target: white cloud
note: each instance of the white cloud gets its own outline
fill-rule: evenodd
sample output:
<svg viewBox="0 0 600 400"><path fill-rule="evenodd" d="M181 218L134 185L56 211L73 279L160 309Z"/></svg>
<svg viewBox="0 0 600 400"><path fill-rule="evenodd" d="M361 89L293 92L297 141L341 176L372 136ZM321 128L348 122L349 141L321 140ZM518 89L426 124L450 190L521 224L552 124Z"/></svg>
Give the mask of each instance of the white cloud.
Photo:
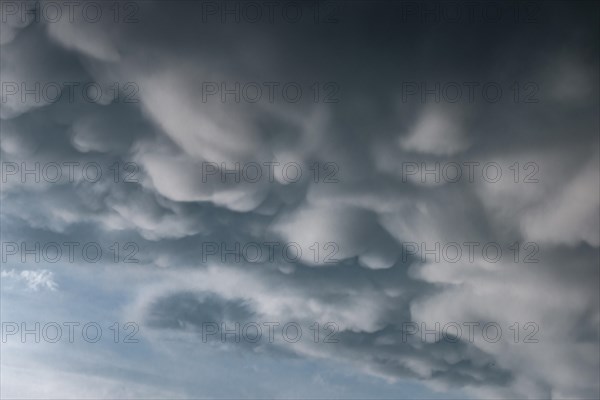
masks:
<svg viewBox="0 0 600 400"><path fill-rule="evenodd" d="M28 289L34 291L46 290L57 291L58 285L54 280L54 273L46 269L36 270L23 270L19 272L14 269L10 270L2 270L0 273L2 278L9 279L10 281L22 283Z"/></svg>

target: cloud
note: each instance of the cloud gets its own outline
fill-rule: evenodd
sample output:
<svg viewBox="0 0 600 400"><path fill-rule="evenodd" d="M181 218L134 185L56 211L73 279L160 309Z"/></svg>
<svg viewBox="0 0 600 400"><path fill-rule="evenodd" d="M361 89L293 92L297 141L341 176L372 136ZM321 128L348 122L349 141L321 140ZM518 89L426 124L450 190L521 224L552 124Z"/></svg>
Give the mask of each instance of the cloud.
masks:
<svg viewBox="0 0 600 400"><path fill-rule="evenodd" d="M405 150L436 155L453 155L467 149L469 144L465 136L461 122L459 117L461 112L460 108L445 109L438 107L430 107L424 110L413 130L405 137L401 137L399 141L400 146Z"/></svg>
<svg viewBox="0 0 600 400"><path fill-rule="evenodd" d="M24 26L11 22L2 25L2 82L98 82L104 93L97 101L41 101L12 94L2 105L1 160L22 169L13 176L2 170L2 235L7 241L98 241L107 249L116 241L138 243L140 263L126 265L110 262L83 265L62 275L58 291L58 264L2 270L2 279L31 291L80 294L95 285L109 287L120 301L117 312L136 317L148 335L148 347L139 351L154 357L137 376L134 364L122 382L104 371L96 380L77 375L73 387L63 382L69 375L44 373L44 360L30 365L45 382L62 381L43 388L54 395L87 393L87 387L105 387L107 395L144 397L159 387L168 396L198 396L190 372L205 365L191 357L202 342L198 328L209 319L337 324L339 342L331 347L305 341L275 345L217 346L213 350L244 358L244 363L214 356L224 372L240 365L266 369L287 382L282 366L302 359L320 377L314 382L329 382L321 363L331 362L354 382L377 378L368 397L384 397L409 379L446 395L456 390L478 398L525 398L598 397L598 278L599 218L597 98L593 95L598 46L591 15L566 4L550 4L543 24L445 24L445 36L436 24L399 24L393 13L398 5L344 5L344 23L337 24L199 23L202 3L179 2L174 6L142 1L138 23L39 22ZM462 101L455 104L401 102L403 81L497 81L505 90L499 103ZM205 82L270 82L295 82L305 91L301 101L222 102L220 96L204 97ZM424 322L429 327L448 322L497 322L505 331L498 344L482 340L480 327L473 342L463 338L454 343L406 338L405 322ZM494 264L477 252L473 261L435 262L404 253L407 244L463 243L472 241L501 243L504 257ZM232 255L205 260L206 242L234 249L236 244L272 242L298 243L303 251L298 260L236 260ZM418 174L406 176L405 165L427 166L494 162L503 169L499 182L489 182L477 168L473 183L464 168L461 181L424 182ZM247 163L296 163L304 172L298 182L289 182L279 169L270 180L221 179L222 171ZM74 180L32 179L52 162L98 163L104 172L99 182L91 182L77 170ZM208 391L256 397L303 397L310 389L285 390L240 377L239 392ZM540 343L514 343L510 325L538 324ZM514 82L537 82L539 103L514 102ZM517 263L509 245L536 242L538 263L523 263L524 247ZM107 90L116 82L136 84L136 103L127 103ZM314 89L334 82L339 102L314 102ZM147 383L174 368L182 378ZM86 285L69 283L72 273L89 277ZM134 166L134 181L124 181L126 163ZM30 168L40 162L40 171L22 175L23 166ZM23 374L3 360L12 377ZM209 163L217 168L208 177L204 168ZM325 393L345 393L332 385ZM115 164L122 175L115 183ZM334 181L323 180L333 170ZM129 381L137 386L120 390Z"/></svg>
<svg viewBox="0 0 600 400"><path fill-rule="evenodd" d="M2 270L1 273L2 278L8 279L10 281L21 283L28 289L32 291L38 291L42 290L57 291L58 285L54 280L54 274L50 271L45 269L37 270L23 270L19 272L15 271L15 268L10 270Z"/></svg>

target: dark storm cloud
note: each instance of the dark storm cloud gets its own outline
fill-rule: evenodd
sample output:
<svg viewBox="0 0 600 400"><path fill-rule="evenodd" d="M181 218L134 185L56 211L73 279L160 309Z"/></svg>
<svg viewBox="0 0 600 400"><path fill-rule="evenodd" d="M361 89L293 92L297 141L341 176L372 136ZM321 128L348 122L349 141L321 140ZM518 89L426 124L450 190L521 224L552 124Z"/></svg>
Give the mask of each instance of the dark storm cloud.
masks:
<svg viewBox="0 0 600 400"><path fill-rule="evenodd" d="M63 95L57 103L10 95L2 105L2 161L17 166L66 162L97 163L105 175L96 183L77 175L74 182L31 182L31 175L3 175L3 240L57 240L133 241L139 245L141 262L170 271L165 282L138 292L135 308L153 329L186 329L214 319L336 322L340 327L339 344L324 348L308 343L282 347L281 351L307 357L329 357L386 379L417 378L437 388L461 387L479 397L568 397L597 395L598 349L598 206L598 73L597 6L562 3L539 3L533 23L508 17L519 3L501 3L506 17L493 23L480 17L462 24L403 16L403 2L340 2L338 23L299 22L223 23L216 17L202 21L205 2L179 2L139 2L138 23L86 22L76 13L76 22L3 23L1 82L25 82L30 89L37 82L98 82L104 95L92 103L76 88L74 102ZM461 341L454 343L400 342L403 321L439 322L494 321L506 329L516 321L539 323L541 340L539 344L511 346L509 342ZM401 255L405 243L533 242L541 247L539 264L514 264L510 256L492 264L478 253L474 261L454 264L426 262ZM292 264L281 258L253 263L203 259L206 243L233 245L264 241L294 242L306 249L313 243L339 245L336 265L313 259L310 251ZM448 163L495 162L502 166L503 180L493 183L478 177L476 182L425 182L403 169L408 165ZM297 163L305 175L293 184L278 170L272 182L223 182L218 175L204 176L206 165L234 167L235 163ZM219 94L206 94L223 81L230 89L236 84L278 82L273 103L264 94L260 101L221 102ZM449 102L430 94L421 99L421 84L430 89L450 83L462 88L460 101ZM335 183L313 182L311 165L334 162L337 170ZM114 181L111 165L133 163L136 182ZM524 176L527 162L538 166L537 183L513 182L513 163ZM280 89L290 81L302 87L304 97L298 102L287 101ZM503 90L499 101L489 101L481 88L489 82ZM334 102L313 101L315 82L324 94L335 88ZM476 82L472 102L465 82ZM109 88L119 82L118 102ZM520 91L515 102L515 81Z"/></svg>

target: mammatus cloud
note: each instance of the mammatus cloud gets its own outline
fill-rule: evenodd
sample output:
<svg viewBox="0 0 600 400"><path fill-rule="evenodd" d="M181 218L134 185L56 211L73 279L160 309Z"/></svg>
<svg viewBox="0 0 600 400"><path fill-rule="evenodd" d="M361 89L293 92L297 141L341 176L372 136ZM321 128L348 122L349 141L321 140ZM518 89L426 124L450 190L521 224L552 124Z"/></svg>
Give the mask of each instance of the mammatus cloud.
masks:
<svg viewBox="0 0 600 400"><path fill-rule="evenodd" d="M363 393L336 386L328 373L348 374L353 390L376 378L365 398L450 396L450 392L477 398L598 398L600 312L598 286L600 204L598 114L597 5L541 3L537 23L509 20L460 23L406 18L401 5L340 3L338 23L291 22L224 23L218 14L206 14L208 2L136 2L136 23L106 19L94 24L76 12L73 20L23 22L11 12L1 23L1 113L3 283L22 304L17 310L30 316L40 312L17 293L51 294L77 316L123 317L138 323L143 343L124 360L122 376L107 371L115 356L107 347L95 354L98 367L85 360L90 349L76 346L71 367L51 373L49 357L28 349L22 363L3 357L12 395L68 397L197 397L201 394L249 397L352 397ZM309 337L315 324L335 331L335 343L311 340L231 343L207 328L266 323L301 325ZM196 384L189 371L205 367L193 355L209 355L217 370L239 378L235 392L222 392L218 384ZM316 391L292 383L307 372L292 369L298 359L310 366ZM265 369L281 381L267 386L242 375ZM56 243L63 253L59 263L46 251L48 243ZM82 250L87 242L103 251L98 261ZM397 394L408 382L419 382L421 392ZM39 243L39 261L26 251ZM27 389L31 380L43 381L42 389ZM91 300L76 304L84 293L94 293ZM104 15L113 16L109 3L101 5ZM72 260L66 243L77 242ZM449 336L435 336L443 326Z"/></svg>
<svg viewBox="0 0 600 400"><path fill-rule="evenodd" d="M420 153L439 155L453 155L462 152L468 148L468 141L463 137L464 133L460 118L461 109L450 110L436 109L431 108L424 110L423 114L419 119L413 131L407 136L400 137L400 145L403 149Z"/></svg>

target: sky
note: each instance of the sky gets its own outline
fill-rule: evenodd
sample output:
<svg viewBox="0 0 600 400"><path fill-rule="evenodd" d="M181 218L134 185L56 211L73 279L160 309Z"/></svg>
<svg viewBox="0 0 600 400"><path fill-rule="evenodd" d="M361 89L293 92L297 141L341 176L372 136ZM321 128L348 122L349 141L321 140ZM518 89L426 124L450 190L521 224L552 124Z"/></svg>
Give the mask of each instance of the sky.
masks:
<svg viewBox="0 0 600 400"><path fill-rule="evenodd" d="M3 398L176 399L596 399L600 397L600 265L599 7L597 2L229 1L1 1L0 6L1 323L0 394Z"/></svg>

